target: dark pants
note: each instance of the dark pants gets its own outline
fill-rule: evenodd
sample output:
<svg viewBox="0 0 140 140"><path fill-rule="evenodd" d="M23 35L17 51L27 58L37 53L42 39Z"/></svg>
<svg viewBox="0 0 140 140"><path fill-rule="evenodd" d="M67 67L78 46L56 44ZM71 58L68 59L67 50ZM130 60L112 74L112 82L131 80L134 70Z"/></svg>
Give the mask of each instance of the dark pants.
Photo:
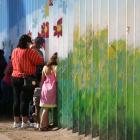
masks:
<svg viewBox="0 0 140 140"><path fill-rule="evenodd" d="M0 87L0 101L2 99L2 95L1 86ZM0 78L0 86L1 84L2 78L1 80Z"/></svg>
<svg viewBox="0 0 140 140"><path fill-rule="evenodd" d="M32 123L34 123L34 119L32 114L35 112L35 106L33 105L33 101L30 101L29 106L29 121Z"/></svg>
<svg viewBox="0 0 140 140"><path fill-rule="evenodd" d="M29 112L29 103L32 99L33 98L33 94L34 88L33 87L31 88L27 87L29 88L23 86L24 84L24 79L22 78L12 77L13 91L13 110L14 116L19 117L21 116L19 115L24 116L28 116Z"/></svg>
<svg viewBox="0 0 140 140"><path fill-rule="evenodd" d="M13 97L12 86L7 84L6 82L2 80L1 83L2 98L0 103L1 103L0 107L1 105L1 109L2 113L1 111L2 115L8 116L7 117L12 115L13 110L12 106L13 102Z"/></svg>

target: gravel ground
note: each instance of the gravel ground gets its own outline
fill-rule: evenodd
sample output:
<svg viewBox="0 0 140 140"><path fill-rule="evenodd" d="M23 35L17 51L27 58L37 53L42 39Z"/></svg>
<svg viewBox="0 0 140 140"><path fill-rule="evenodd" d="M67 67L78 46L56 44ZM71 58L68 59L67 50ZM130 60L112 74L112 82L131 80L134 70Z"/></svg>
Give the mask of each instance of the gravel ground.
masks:
<svg viewBox="0 0 140 140"><path fill-rule="evenodd" d="M99 140L99 138L92 139L91 137L85 137L84 135L80 135L79 137L78 133L72 133L72 131L71 130L63 129L59 129L55 128L51 131L48 131L42 132L32 129L34 128L20 129L13 129L12 126L12 121L0 121L0 140Z"/></svg>

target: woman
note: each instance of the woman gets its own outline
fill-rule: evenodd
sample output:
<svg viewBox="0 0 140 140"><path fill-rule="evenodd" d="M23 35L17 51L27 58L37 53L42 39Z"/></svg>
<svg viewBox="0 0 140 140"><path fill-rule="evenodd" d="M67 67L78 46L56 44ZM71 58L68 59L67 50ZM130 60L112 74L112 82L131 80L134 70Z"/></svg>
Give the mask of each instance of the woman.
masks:
<svg viewBox="0 0 140 140"><path fill-rule="evenodd" d="M23 128L27 127L29 126L28 119L29 103L32 99L34 88L34 86L29 88L29 86L24 86L25 82L24 76L25 77L34 77L36 72L36 66L43 63L44 61L43 57L34 49L33 49L30 47L32 43L31 39L32 38L27 35L22 35L19 40L19 42L16 48L13 50L11 60L12 60L13 70L12 74L13 92L13 96L14 94L13 101L13 109L14 119L14 123L13 127L16 128L20 127ZM20 122L20 117L21 115L22 123L20 123Z"/></svg>

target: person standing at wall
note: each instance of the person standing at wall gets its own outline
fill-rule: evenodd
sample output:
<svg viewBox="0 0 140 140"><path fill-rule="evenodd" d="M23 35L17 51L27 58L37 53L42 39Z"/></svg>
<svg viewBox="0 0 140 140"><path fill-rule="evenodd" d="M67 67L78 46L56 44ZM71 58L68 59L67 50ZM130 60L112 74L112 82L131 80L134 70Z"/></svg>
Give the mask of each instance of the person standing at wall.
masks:
<svg viewBox="0 0 140 140"><path fill-rule="evenodd" d="M49 123L48 112L49 114L49 109L51 108L55 108L56 106L56 77L57 61L57 53L53 53L55 54L51 57L46 66L44 66L42 72L41 86L41 90L40 105L41 109L42 107L42 112L40 122L40 131L44 131L48 130Z"/></svg>
<svg viewBox="0 0 140 140"><path fill-rule="evenodd" d="M11 56L9 56L9 60L6 67L5 72L5 74L1 82L2 98L1 107L2 105L3 109L2 114L6 116L4 117L9 117L13 114L12 113L13 108L12 110L13 98L13 94L11 82L11 78L13 67L12 68Z"/></svg>
<svg viewBox="0 0 140 140"><path fill-rule="evenodd" d="M4 55L4 50L0 49L0 81L2 79L4 75L4 71L6 67L7 63L5 58Z"/></svg>
<svg viewBox="0 0 140 140"><path fill-rule="evenodd" d="M32 44L31 37L30 37L27 35L22 35L19 40L19 42L16 49L13 50L11 59L12 61L13 69L12 76L13 94L14 95L13 100L13 106L14 122L13 127L15 128L22 127L20 128L25 128L29 126L28 118L29 108L29 101L32 100L33 96L34 88L36 86L33 86L29 88L27 84L27 86L23 86L25 85L25 77L28 78L30 78L35 77L36 71L36 66L44 63L44 60L42 56L34 49L30 48L31 44ZM20 115L22 119L22 123L20 123ZM34 84L36 84L35 82Z"/></svg>
<svg viewBox="0 0 140 140"><path fill-rule="evenodd" d="M35 88L35 95L32 97L34 97L33 100L30 101L29 110L29 115L30 121L31 123L36 122L37 122L38 125L39 122L39 113L40 109L39 104L38 102L40 101L38 101L33 103L34 100L35 102L36 97L35 98L36 94L37 89L38 91L39 86L39 84L37 88ZM44 44L45 44L45 39L42 37L36 37L34 41L34 44L32 48L33 49L37 50L40 55L44 58L44 62L45 60L45 52L43 50L45 49L42 49ZM36 75L38 82L39 83L40 83L42 72L42 71L44 64L39 64L41 65L37 65L36 70ZM38 119L35 119L36 118Z"/></svg>
<svg viewBox="0 0 140 140"><path fill-rule="evenodd" d="M3 79L4 73L7 63L4 56L4 50L0 49L0 84L2 79ZM0 90L0 98L1 96L1 88Z"/></svg>
<svg viewBox="0 0 140 140"><path fill-rule="evenodd" d="M36 49L44 59L45 62L45 53L42 48L43 44L45 43L45 39L42 37L36 37L34 41L35 43L34 49L35 47ZM44 65L38 65L36 70L36 74L37 78L39 81L40 83L42 73L42 69Z"/></svg>
<svg viewBox="0 0 140 140"><path fill-rule="evenodd" d="M4 56L4 52L1 48L0 51L0 86L1 84L1 82L3 78L5 69L7 64L7 63ZM2 101L1 101L3 97L2 97L1 85L0 87L0 105ZM0 106L0 116L2 113L2 106Z"/></svg>

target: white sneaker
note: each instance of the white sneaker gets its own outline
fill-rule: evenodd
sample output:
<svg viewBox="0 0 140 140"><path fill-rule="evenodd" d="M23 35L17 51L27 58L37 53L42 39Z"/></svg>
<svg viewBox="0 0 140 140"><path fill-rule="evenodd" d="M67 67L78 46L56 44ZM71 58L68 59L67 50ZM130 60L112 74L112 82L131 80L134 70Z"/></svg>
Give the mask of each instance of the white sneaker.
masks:
<svg viewBox="0 0 140 140"><path fill-rule="evenodd" d="M35 128L37 128L37 130L40 126L40 124L38 123L36 123Z"/></svg>
<svg viewBox="0 0 140 140"><path fill-rule="evenodd" d="M39 123L30 123L30 127L33 128L39 128Z"/></svg>
<svg viewBox="0 0 140 140"><path fill-rule="evenodd" d="M25 122L22 122L21 127L22 128L29 128L30 126L30 122L28 120L25 124Z"/></svg>
<svg viewBox="0 0 140 140"><path fill-rule="evenodd" d="M14 122L13 127L14 128L20 128L21 127L21 123L18 123Z"/></svg>
<svg viewBox="0 0 140 140"><path fill-rule="evenodd" d="M35 123L30 123L30 127L33 128L35 127Z"/></svg>

